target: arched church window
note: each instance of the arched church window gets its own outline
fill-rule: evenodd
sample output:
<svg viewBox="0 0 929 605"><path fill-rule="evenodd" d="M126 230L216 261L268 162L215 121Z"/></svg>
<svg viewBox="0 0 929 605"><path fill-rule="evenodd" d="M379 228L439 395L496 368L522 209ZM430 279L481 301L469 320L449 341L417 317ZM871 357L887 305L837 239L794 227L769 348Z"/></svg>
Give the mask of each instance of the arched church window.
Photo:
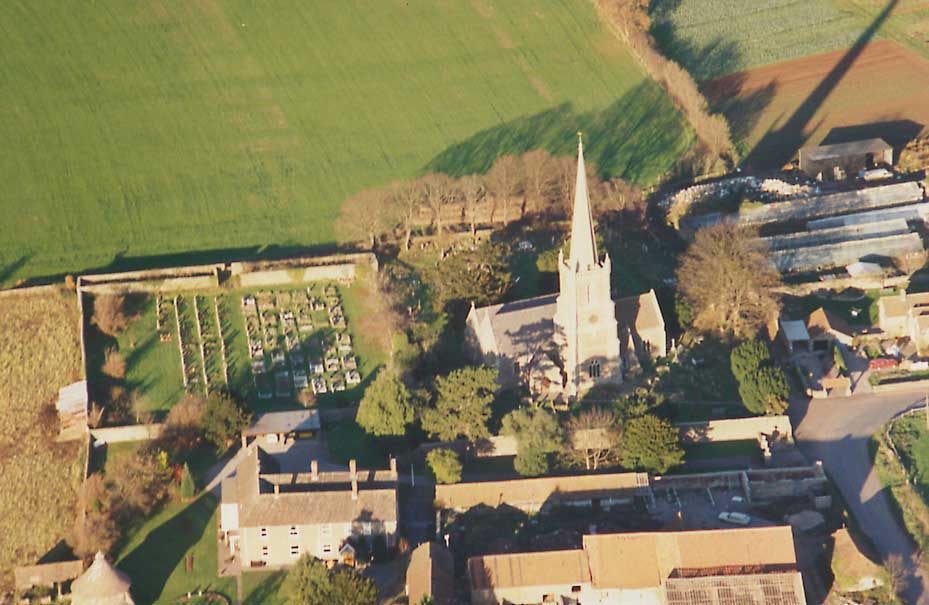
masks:
<svg viewBox="0 0 929 605"><path fill-rule="evenodd" d="M588 372L591 378L595 379L600 377L601 373L601 366L599 361L592 361L588 367Z"/></svg>

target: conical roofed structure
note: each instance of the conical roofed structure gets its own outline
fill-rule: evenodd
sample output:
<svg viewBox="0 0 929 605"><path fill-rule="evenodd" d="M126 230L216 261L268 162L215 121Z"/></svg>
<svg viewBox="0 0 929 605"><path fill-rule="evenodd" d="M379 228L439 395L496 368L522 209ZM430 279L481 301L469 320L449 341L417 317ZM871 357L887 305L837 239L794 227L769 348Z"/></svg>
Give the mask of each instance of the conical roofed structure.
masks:
<svg viewBox="0 0 929 605"><path fill-rule="evenodd" d="M87 570L72 583L71 592L72 605L134 605L130 592L131 581L127 575L117 570L106 558L103 552L97 552L93 562Z"/></svg>

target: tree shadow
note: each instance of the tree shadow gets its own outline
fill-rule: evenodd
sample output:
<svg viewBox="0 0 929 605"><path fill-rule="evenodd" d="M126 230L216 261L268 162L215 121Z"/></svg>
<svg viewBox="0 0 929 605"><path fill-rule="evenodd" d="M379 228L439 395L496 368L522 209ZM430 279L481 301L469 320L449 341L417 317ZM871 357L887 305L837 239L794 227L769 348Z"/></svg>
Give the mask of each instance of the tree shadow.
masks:
<svg viewBox="0 0 929 605"><path fill-rule="evenodd" d="M243 601L244 605L262 605L268 603L272 603L277 601L279 590L287 573L279 571L270 574L258 583L254 589L250 591Z"/></svg>
<svg viewBox="0 0 929 605"><path fill-rule="evenodd" d="M816 129L809 129L810 122L836 87L840 83L894 9L899 0L890 0L887 4L829 72L807 97L779 127L769 129L753 148L745 158L743 164L749 166L782 166L790 160L797 149L807 142L809 135Z"/></svg>
<svg viewBox="0 0 929 605"><path fill-rule="evenodd" d="M638 85L601 111L576 112L570 103L565 103L536 114L520 118L484 130L447 148L429 161L423 169L427 172L441 172L457 177L467 174L487 172L497 158L504 155L519 155L534 149L544 149L556 156L572 156L575 152L575 134L579 129L585 133L585 153L589 162L597 165L599 176L617 176L629 181L644 182L667 169L669 150L683 151L690 143L692 136L682 117L658 85L649 80Z"/></svg>
<svg viewBox="0 0 929 605"><path fill-rule="evenodd" d="M212 529L210 522L215 510L215 501L209 497L201 497L149 533L143 541L118 562L118 567L129 575L133 580L132 590L137 602L153 603L161 596L170 577L204 533ZM206 589L205 585L189 586L189 590ZM216 562L212 560L204 563L209 566L215 566Z"/></svg>
<svg viewBox="0 0 929 605"><path fill-rule="evenodd" d="M14 261L8 264L0 266L0 284L10 281L19 270L28 263L31 258L31 255L23 255Z"/></svg>

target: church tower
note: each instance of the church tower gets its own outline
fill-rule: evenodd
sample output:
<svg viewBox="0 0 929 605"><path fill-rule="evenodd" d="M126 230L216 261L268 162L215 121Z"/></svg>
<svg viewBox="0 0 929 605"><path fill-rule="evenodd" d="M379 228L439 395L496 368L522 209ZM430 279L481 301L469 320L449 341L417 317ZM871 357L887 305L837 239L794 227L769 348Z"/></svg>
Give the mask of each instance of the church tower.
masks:
<svg viewBox="0 0 929 605"><path fill-rule="evenodd" d="M563 249L559 254L559 279L560 287L554 319L557 342L560 346L567 381L565 389L567 396L579 396L596 384L606 382L621 383L622 379L618 331L615 304L611 296L611 263L608 252L601 261L597 253L581 138L579 132L577 176L572 220L569 258L565 259Z"/></svg>

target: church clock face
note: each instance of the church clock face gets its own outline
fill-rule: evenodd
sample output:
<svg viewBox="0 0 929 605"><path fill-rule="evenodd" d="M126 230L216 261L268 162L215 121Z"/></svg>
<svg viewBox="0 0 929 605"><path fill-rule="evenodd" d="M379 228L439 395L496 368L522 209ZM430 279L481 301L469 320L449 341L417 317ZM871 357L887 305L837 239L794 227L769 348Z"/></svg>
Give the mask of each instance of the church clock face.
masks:
<svg viewBox="0 0 929 605"><path fill-rule="evenodd" d="M596 325L599 320L599 317L595 314L593 314L588 318L588 322L592 325Z"/></svg>

